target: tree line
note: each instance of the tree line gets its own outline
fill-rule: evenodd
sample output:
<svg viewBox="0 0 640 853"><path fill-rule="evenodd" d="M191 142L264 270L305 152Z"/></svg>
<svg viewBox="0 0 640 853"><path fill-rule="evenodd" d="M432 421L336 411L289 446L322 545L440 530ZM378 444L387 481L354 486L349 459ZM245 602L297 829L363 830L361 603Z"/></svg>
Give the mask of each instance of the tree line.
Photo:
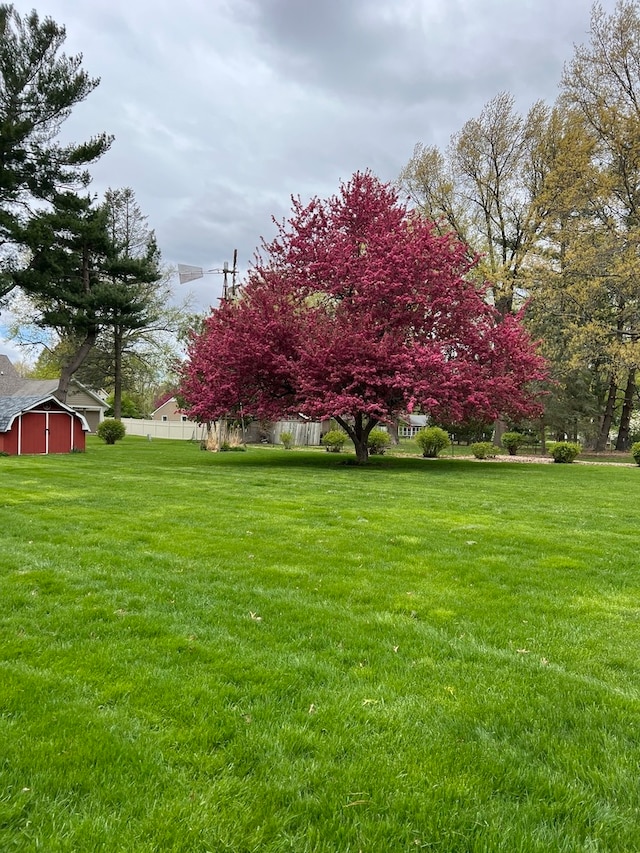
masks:
<svg viewBox="0 0 640 853"><path fill-rule="evenodd" d="M592 8L589 43L577 46L561 77L559 97L552 106L539 101L523 116L516 110L510 93L500 93L453 136L445 150L419 143L397 182L413 204L436 222L441 231L453 231L480 256L476 274L489 283L492 301L503 316L521 310L524 322L537 339L551 369L543 420L557 436L580 437L598 451L605 448L611 430L616 427L615 449L627 450L633 437L632 416L638 405L637 375L640 362L640 11L635 0L619 0L612 14L607 14L598 3Z"/></svg>

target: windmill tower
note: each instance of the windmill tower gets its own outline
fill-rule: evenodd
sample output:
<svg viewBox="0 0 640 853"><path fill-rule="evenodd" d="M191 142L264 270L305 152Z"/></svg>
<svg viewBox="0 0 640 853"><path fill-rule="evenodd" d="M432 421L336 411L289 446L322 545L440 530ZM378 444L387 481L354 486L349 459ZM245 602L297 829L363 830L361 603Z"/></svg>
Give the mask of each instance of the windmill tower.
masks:
<svg viewBox="0 0 640 853"><path fill-rule="evenodd" d="M239 292L237 261L238 250L234 249L232 267L225 261L222 268L216 268L208 270L192 265L178 264L178 273L180 284L186 284L204 277L209 274L223 274L223 295L219 298L223 302L234 302ZM216 421L209 421L205 423L206 434L201 443L204 448L213 451L219 451L227 446L237 444L245 444L245 424L241 406L241 434L239 429L230 427L227 418L223 417Z"/></svg>
<svg viewBox="0 0 640 853"><path fill-rule="evenodd" d="M222 268L217 268L206 270L200 267L184 264L178 264L178 273L180 284L186 284L204 277L205 275L214 274L223 274L223 294L221 298L224 301L233 301L237 296L239 291L237 261L238 250L234 248L232 268L229 267L229 263L225 261Z"/></svg>

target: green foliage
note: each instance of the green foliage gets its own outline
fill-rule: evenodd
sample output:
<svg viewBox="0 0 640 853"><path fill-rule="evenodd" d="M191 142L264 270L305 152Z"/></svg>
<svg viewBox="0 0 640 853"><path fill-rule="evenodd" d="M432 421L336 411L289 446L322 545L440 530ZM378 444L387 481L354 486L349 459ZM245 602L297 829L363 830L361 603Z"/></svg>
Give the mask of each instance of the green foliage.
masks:
<svg viewBox="0 0 640 853"><path fill-rule="evenodd" d="M498 454L498 448L491 442L477 442L471 445L470 449L473 455L477 459L482 459L495 458Z"/></svg>
<svg viewBox="0 0 640 853"><path fill-rule="evenodd" d="M294 438L293 434L290 432L282 432L280 435L280 441L286 450L292 449Z"/></svg>
<svg viewBox="0 0 640 853"><path fill-rule="evenodd" d="M572 463L577 457L581 451L581 445L575 442L561 441L555 443L551 452L554 462L559 463Z"/></svg>
<svg viewBox="0 0 640 853"><path fill-rule="evenodd" d="M462 443L470 444L474 442L490 440L493 432L493 423L489 423L475 419L470 419L462 423L441 423L442 427L454 441Z"/></svg>
<svg viewBox="0 0 640 853"><path fill-rule="evenodd" d="M61 190L74 190L86 186L91 178L85 168L107 151L111 143L109 136L101 134L82 144L60 143L57 138L63 123L69 116L74 106L84 101L100 81L90 78L81 68L81 56L66 56L62 51L66 35L64 28L49 18L40 19L35 10L22 17L11 3L0 7L0 161L2 165L0 183L0 240L5 251L4 261L10 273L17 267L22 241L20 231L26 220L39 214L27 212L37 210L42 199L49 201ZM16 284L9 276L0 285L0 294Z"/></svg>
<svg viewBox="0 0 640 853"><path fill-rule="evenodd" d="M347 439L347 435L341 430L329 430L321 439L321 443L326 447L327 451L336 452L340 452Z"/></svg>
<svg viewBox="0 0 640 853"><path fill-rule="evenodd" d="M126 430L125 426L121 422L121 421L110 418L105 418L99 425L96 431L98 436L108 445L112 445L125 436Z"/></svg>
<svg viewBox="0 0 640 853"><path fill-rule="evenodd" d="M636 464L640 466L640 441L633 443L631 449L631 453L636 463Z"/></svg>
<svg viewBox="0 0 640 853"><path fill-rule="evenodd" d="M526 440L526 436L518 432L513 431L511 432L506 432L502 435L501 440L502 446L508 451L510 455L516 455L518 449Z"/></svg>
<svg viewBox="0 0 640 853"><path fill-rule="evenodd" d="M123 393L121 403L121 417L137 419L143 417L137 405L130 395ZM108 405L105 415L110 418L114 416L114 394L112 393L108 396L106 401Z"/></svg>
<svg viewBox="0 0 640 853"><path fill-rule="evenodd" d="M416 435L415 440L422 451L423 457L430 458L436 458L441 450L446 448L450 442L448 433L443 428L433 426L421 429Z"/></svg>
<svg viewBox="0 0 640 853"><path fill-rule="evenodd" d="M387 431L374 428L369 435L368 440L368 450L371 455L383 455L391 443L391 439Z"/></svg>

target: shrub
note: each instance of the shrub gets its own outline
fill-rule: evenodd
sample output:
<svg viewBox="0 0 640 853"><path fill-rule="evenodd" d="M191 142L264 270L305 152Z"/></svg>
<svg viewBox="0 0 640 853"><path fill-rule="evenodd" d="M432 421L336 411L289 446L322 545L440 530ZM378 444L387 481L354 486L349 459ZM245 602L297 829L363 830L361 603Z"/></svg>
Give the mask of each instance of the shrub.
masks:
<svg viewBox="0 0 640 853"><path fill-rule="evenodd" d="M219 448L219 452L246 452L246 447L241 444L231 443L228 441L224 441ZM201 449L206 449L206 444L203 448L201 444Z"/></svg>
<svg viewBox="0 0 640 853"><path fill-rule="evenodd" d="M502 446L507 450L510 455L516 455L518 448L525 442L526 438L522 433L512 431L514 432L506 432L502 435L501 440Z"/></svg>
<svg viewBox="0 0 640 853"><path fill-rule="evenodd" d="M631 453L636 463L636 464L640 466L640 441L633 443L631 449Z"/></svg>
<svg viewBox="0 0 640 853"><path fill-rule="evenodd" d="M498 453L498 448L491 442L477 442L472 444L470 448L473 455L476 459L480 459L495 458Z"/></svg>
<svg viewBox="0 0 640 853"><path fill-rule="evenodd" d="M430 458L436 458L441 450L445 449L449 444L449 435L445 430L439 427L428 427L420 430L416 435L415 439L422 452L423 457Z"/></svg>
<svg viewBox="0 0 640 853"><path fill-rule="evenodd" d="M582 448L579 444L573 442L563 441L555 443L551 452L555 463L572 463L580 453Z"/></svg>
<svg viewBox="0 0 640 853"><path fill-rule="evenodd" d="M322 444L325 445L327 451L334 452L340 452L348 436L342 430L329 430L321 439Z"/></svg>
<svg viewBox="0 0 640 853"><path fill-rule="evenodd" d="M97 429L97 434L107 445L112 445L125 436L126 430L125 426L119 420L107 418L100 423Z"/></svg>
<svg viewBox="0 0 640 853"><path fill-rule="evenodd" d="M385 430L379 429L373 429L370 434L368 440L368 449L370 454L375 455L383 455L391 443L391 439L389 435Z"/></svg>
<svg viewBox="0 0 640 853"><path fill-rule="evenodd" d="M282 432L280 435L280 441L286 450L290 450L293 445L294 435L290 432Z"/></svg>

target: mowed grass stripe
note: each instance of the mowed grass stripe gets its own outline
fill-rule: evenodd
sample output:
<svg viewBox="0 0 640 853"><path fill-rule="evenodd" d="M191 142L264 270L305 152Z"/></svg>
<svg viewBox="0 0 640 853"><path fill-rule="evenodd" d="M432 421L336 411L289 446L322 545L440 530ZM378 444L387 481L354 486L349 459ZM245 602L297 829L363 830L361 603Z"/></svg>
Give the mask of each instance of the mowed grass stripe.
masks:
<svg viewBox="0 0 640 853"><path fill-rule="evenodd" d="M630 467L532 465L384 457L363 470L343 463L348 455L252 448L245 454L204 454L194 444L128 439L112 448L92 442L84 456L0 459L0 586L2 643L0 654L0 850L139 851L534 850L640 850L639 741L638 472Z"/></svg>

